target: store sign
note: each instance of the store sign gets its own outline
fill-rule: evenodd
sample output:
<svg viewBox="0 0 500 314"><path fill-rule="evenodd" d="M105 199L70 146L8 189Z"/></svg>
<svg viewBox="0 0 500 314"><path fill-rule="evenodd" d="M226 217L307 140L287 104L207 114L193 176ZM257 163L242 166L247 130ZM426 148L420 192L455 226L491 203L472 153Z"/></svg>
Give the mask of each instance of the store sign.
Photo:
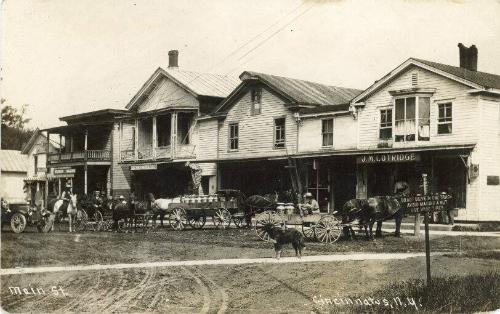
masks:
<svg viewBox="0 0 500 314"><path fill-rule="evenodd" d="M70 168L54 168L54 175L63 175L74 174L76 173L76 169Z"/></svg>
<svg viewBox="0 0 500 314"><path fill-rule="evenodd" d="M419 153L386 153L384 154L373 154L358 156L357 159L357 163L360 164L387 163L402 162L406 162L421 161Z"/></svg>
<svg viewBox="0 0 500 314"><path fill-rule="evenodd" d="M149 170L157 170L157 164L141 164L139 165L132 165L130 166L130 170Z"/></svg>
<svg viewBox="0 0 500 314"><path fill-rule="evenodd" d="M403 211L408 214L417 214L422 212L426 212L443 211L448 209L448 202L452 199L451 195L444 193L439 194L423 195L403 197L399 199L401 203Z"/></svg>

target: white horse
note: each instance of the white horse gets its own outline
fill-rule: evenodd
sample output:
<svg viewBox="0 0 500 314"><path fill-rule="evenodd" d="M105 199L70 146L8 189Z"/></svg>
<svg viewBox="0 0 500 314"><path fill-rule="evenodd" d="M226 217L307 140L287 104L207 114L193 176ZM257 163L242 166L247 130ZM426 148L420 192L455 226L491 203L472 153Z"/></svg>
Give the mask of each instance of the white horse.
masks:
<svg viewBox="0 0 500 314"><path fill-rule="evenodd" d="M153 221L155 225L156 223L156 218L159 214L160 218L161 226L163 226L163 219L165 215L166 214L170 204L175 203L180 203L180 197L175 197L177 198L154 199L152 202L151 207L153 211L154 215L153 216Z"/></svg>
<svg viewBox="0 0 500 314"><path fill-rule="evenodd" d="M77 220L76 219L77 211L77 195L75 194L71 194L70 196L70 200L67 206L67 213L69 221L69 232L71 232L75 231L73 227L73 219ZM60 215L64 215L64 213L60 210L64 203L64 200L60 199L55 202L53 209L53 214L56 215L59 213ZM53 225L52 228L53 230Z"/></svg>

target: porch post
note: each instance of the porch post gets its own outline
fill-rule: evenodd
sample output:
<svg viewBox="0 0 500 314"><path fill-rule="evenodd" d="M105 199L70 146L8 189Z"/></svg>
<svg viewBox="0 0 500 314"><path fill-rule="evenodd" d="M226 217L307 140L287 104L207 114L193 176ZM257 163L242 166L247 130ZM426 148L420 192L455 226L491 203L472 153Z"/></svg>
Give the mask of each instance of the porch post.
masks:
<svg viewBox="0 0 500 314"><path fill-rule="evenodd" d="M153 158L156 158L157 137L157 116L153 116L152 119L152 144L153 154Z"/></svg>
<svg viewBox="0 0 500 314"><path fill-rule="evenodd" d="M59 134L59 146L62 152L62 136L63 135ZM61 151L59 154L59 161L61 158Z"/></svg>
<svg viewBox="0 0 500 314"><path fill-rule="evenodd" d="M135 129L134 146L134 152L135 158L137 161L138 157L138 143L139 131L138 124L139 126L138 120L136 117L135 122Z"/></svg>
<svg viewBox="0 0 500 314"><path fill-rule="evenodd" d="M85 129L84 138L84 144L85 160L87 157L88 141L88 129Z"/></svg>
<svg viewBox="0 0 500 314"><path fill-rule="evenodd" d="M88 167L86 162L85 161L84 168L84 194L87 194L87 190L88 178L87 179L88 171Z"/></svg>
<svg viewBox="0 0 500 314"><path fill-rule="evenodd" d="M58 198L62 197L61 196L61 178L58 178Z"/></svg>
<svg viewBox="0 0 500 314"><path fill-rule="evenodd" d="M171 154L172 158L174 158L177 144L177 112L172 112L171 117Z"/></svg>

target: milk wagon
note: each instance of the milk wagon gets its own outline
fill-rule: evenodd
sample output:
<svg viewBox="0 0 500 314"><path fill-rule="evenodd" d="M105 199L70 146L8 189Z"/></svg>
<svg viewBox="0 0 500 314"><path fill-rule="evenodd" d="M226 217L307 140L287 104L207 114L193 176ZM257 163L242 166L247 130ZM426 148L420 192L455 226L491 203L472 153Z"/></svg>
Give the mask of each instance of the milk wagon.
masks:
<svg viewBox="0 0 500 314"><path fill-rule="evenodd" d="M180 197L180 202L169 204L168 213L168 218L170 226L175 230L182 230L189 226L194 229L200 229L204 228L207 222L207 218L211 218L214 227L222 229L229 227L233 223L236 227L240 227L244 224L245 216L241 205L241 194L236 190L220 190L217 194L211 195L187 195Z"/></svg>
<svg viewBox="0 0 500 314"><path fill-rule="evenodd" d="M270 241L269 235L263 229L263 225L272 225L278 227L287 228L291 226L300 228L302 232L307 239L316 240L325 243L332 243L337 241L342 233L343 226L340 220L335 217L332 213L307 213L300 211L291 203L284 204L278 203L275 210L266 210L260 213L256 214L253 220L254 229L260 239L266 241Z"/></svg>

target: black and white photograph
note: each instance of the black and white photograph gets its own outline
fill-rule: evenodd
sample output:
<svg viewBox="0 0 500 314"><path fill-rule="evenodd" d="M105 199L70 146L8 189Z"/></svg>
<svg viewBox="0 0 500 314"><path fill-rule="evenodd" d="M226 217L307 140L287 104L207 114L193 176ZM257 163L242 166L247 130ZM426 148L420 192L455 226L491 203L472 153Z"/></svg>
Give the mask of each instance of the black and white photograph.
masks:
<svg viewBox="0 0 500 314"><path fill-rule="evenodd" d="M0 88L1 110L0 191L1 204L0 265L0 313L485 313L500 313L500 0L183 0L2 0L0 20Z"/></svg>

